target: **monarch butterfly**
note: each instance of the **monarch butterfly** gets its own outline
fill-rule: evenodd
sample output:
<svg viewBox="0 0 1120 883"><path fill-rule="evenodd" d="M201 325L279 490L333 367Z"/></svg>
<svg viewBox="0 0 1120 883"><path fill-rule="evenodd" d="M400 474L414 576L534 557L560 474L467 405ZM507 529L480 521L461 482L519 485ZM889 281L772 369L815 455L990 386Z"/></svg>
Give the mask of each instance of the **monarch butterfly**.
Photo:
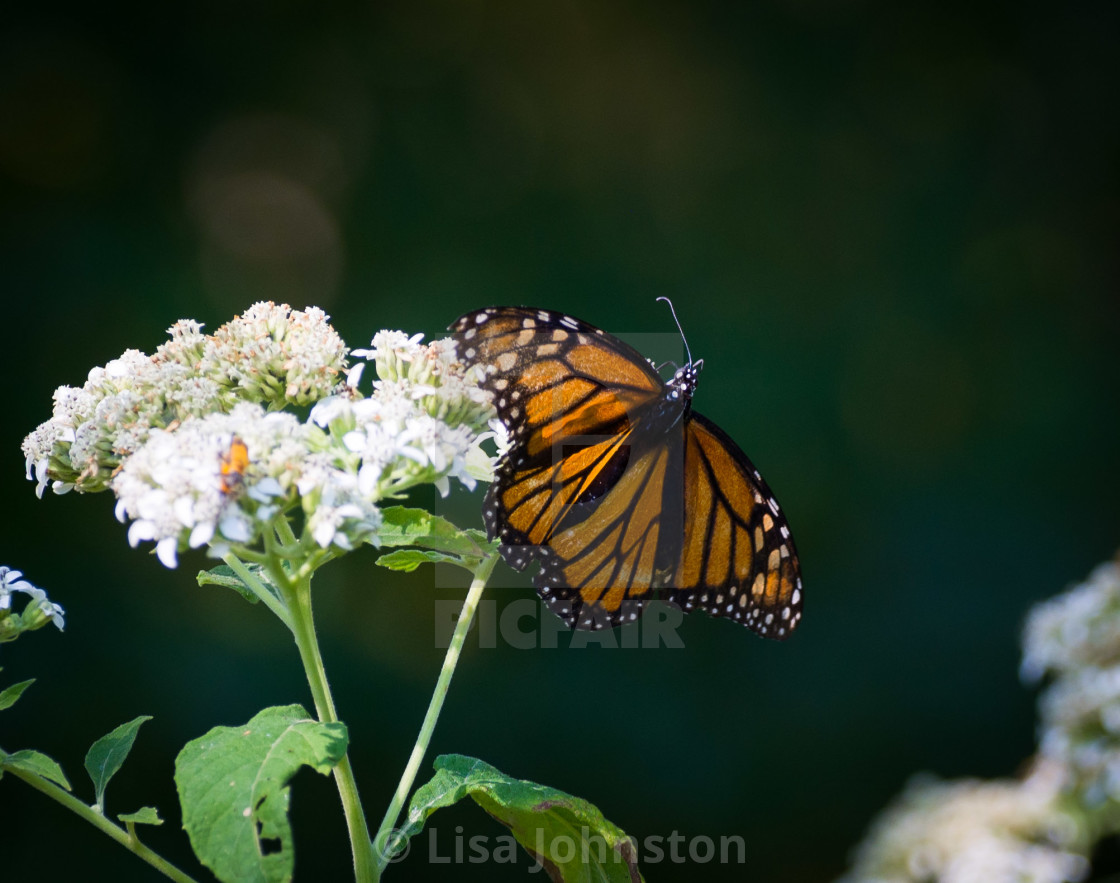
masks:
<svg viewBox="0 0 1120 883"><path fill-rule="evenodd" d="M250 464L247 445L239 436L234 435L231 440L229 449L221 454L219 469L222 495L231 496L239 492L243 485L245 472Z"/></svg>
<svg viewBox="0 0 1120 883"><path fill-rule="evenodd" d="M765 482L741 449L719 427L690 409L702 361L688 361L667 383L641 354L617 338L581 320L551 311L518 307L491 307L463 315L452 326L461 359L487 368L483 386L492 392L498 415L510 432L511 448L500 464L483 506L489 538L499 537L502 556L515 569L524 570L534 559L542 564L533 581L545 604L571 628L598 629L635 620L652 598L742 623L763 637L786 639L802 617L802 592L799 561L786 519Z"/></svg>

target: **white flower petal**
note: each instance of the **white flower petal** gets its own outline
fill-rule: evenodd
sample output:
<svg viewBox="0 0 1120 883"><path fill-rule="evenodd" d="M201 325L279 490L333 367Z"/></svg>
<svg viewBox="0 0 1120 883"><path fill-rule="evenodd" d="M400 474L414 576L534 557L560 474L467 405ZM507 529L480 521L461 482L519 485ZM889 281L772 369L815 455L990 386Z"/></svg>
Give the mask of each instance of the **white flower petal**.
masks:
<svg viewBox="0 0 1120 883"><path fill-rule="evenodd" d="M136 520L129 527L127 537L130 546L134 548L143 541L156 539L157 535L156 526L151 522L143 520Z"/></svg>
<svg viewBox="0 0 1120 883"><path fill-rule="evenodd" d="M207 521L196 525L191 531L188 542L189 548L198 548L209 543L215 532L215 525L211 522Z"/></svg>
<svg viewBox="0 0 1120 883"><path fill-rule="evenodd" d="M157 557L164 566L170 569L175 569L177 566L177 553L178 541L177 537L165 537L157 542L155 550Z"/></svg>

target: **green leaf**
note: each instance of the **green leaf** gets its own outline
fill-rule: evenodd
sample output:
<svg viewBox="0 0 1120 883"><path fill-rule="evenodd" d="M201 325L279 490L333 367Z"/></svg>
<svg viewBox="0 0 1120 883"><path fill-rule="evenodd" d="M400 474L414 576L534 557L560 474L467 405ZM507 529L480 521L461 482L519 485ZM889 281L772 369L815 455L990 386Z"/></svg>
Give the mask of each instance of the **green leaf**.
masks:
<svg viewBox="0 0 1120 883"><path fill-rule="evenodd" d="M121 822L136 824L163 825L163 820L159 817L157 809L151 807L144 807L132 813L119 814L118 818Z"/></svg>
<svg viewBox="0 0 1120 883"><path fill-rule="evenodd" d="M109 781L120 769L132 748L139 728L144 722L152 718L148 715L142 715L116 728L93 743L86 756L84 765L95 787L96 804L104 809L104 792Z"/></svg>
<svg viewBox="0 0 1120 883"><path fill-rule="evenodd" d="M462 755L441 755L435 761L436 776L416 791L410 803L406 824L389 847L395 851L400 849L408 839L420 832L431 813L469 796L488 813L509 829L517 841L541 863L553 881L567 883L630 883L643 879L638 869L634 845L624 832L607 820L595 806L582 799L536 783L512 778L480 760Z"/></svg>
<svg viewBox="0 0 1120 883"><path fill-rule="evenodd" d="M270 883L291 880L294 861L292 835L287 816L290 794L287 783L304 764L325 775L345 756L348 738L345 724L315 722L300 705L264 709L244 726L215 728L186 745L176 759L175 778L183 811L183 823L197 857L222 881L245 883Z"/></svg>
<svg viewBox="0 0 1120 883"><path fill-rule="evenodd" d="M410 572L416 570L422 563L449 563L458 565L462 563L461 559L456 556L430 550L412 549L401 549L381 556L376 560L376 564L397 571Z"/></svg>
<svg viewBox="0 0 1120 883"><path fill-rule="evenodd" d="M0 710L6 709L15 704L25 690L33 683L35 679L30 679L25 681L14 684L0 691Z"/></svg>
<svg viewBox="0 0 1120 883"><path fill-rule="evenodd" d="M257 603L261 600L254 591L250 589L238 574L229 565L221 564L207 571L201 571L196 575L196 580L200 586L215 585L231 589L237 592L244 598L252 603ZM275 594L274 586L268 578L263 567L256 565L246 565L251 573Z"/></svg>
<svg viewBox="0 0 1120 883"><path fill-rule="evenodd" d="M476 530L461 530L450 522L425 510L393 505L382 510L383 522L376 535L376 545L392 547L417 546L464 558L481 558L489 548L483 532Z"/></svg>
<svg viewBox="0 0 1120 883"><path fill-rule="evenodd" d="M53 782L70 792L71 788L60 766L52 759L37 751L26 749L5 755L0 762L0 768L9 768L22 770Z"/></svg>

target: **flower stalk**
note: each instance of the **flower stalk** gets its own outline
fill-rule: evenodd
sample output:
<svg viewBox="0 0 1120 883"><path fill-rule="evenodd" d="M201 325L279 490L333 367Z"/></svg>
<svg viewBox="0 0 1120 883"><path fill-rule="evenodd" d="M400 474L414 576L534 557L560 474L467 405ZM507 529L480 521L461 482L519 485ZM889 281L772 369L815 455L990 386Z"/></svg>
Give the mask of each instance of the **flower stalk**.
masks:
<svg viewBox="0 0 1120 883"><path fill-rule="evenodd" d="M311 596L311 573L291 578L277 565L270 574L279 586L290 615L290 626L312 695L318 720L323 723L336 723L338 719L319 647L313 619ZM335 766L333 771L343 808L351 843L356 883L372 883L378 879L376 866L364 812L359 796L356 781L347 755Z"/></svg>
<svg viewBox="0 0 1120 883"><path fill-rule="evenodd" d="M421 763L427 751L465 641L484 589L498 558L496 551L484 556L473 572L474 577L466 597L446 654L435 688L417 738L400 781L374 839L378 863L378 878L391 857L393 845L391 841L398 818L414 782Z"/></svg>

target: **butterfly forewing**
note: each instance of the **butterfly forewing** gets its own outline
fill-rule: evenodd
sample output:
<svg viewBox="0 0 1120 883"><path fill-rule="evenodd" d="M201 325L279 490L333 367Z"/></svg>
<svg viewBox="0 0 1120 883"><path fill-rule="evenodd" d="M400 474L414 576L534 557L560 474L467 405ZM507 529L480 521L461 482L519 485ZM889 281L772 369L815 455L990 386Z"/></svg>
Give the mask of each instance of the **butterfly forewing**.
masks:
<svg viewBox="0 0 1120 883"><path fill-rule="evenodd" d="M459 341L459 353L468 361L486 365L488 373L482 385L493 393L495 408L516 442L508 461L519 466L529 463L554 462L562 453L556 448L567 439L614 435L625 430L630 417L655 401L665 384L636 350L587 323L556 312L518 308L490 308L463 316L452 326Z"/></svg>

